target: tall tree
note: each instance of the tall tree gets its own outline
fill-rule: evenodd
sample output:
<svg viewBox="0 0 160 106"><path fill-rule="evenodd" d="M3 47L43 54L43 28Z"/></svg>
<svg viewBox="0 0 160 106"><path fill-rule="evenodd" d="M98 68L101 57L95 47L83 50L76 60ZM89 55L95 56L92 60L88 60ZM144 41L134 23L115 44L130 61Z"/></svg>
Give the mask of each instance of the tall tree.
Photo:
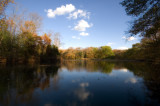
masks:
<svg viewBox="0 0 160 106"><path fill-rule="evenodd" d="M129 15L135 17L136 17L136 18L132 24L131 29L130 28L129 33L132 35L130 36L136 35L140 35L140 36L152 38L155 41L157 41L158 37L159 39L160 33L160 0L123 0L121 3L123 7L124 5L127 15Z"/></svg>

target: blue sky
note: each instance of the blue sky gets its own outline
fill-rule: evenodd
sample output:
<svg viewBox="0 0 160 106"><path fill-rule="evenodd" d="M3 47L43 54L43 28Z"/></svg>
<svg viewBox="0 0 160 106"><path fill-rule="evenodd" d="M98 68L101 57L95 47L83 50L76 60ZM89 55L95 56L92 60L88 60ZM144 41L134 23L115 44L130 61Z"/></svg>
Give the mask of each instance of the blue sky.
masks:
<svg viewBox="0 0 160 106"><path fill-rule="evenodd" d="M118 49L129 48L135 43L139 42L140 40L139 38L131 37L127 38L127 36L125 33L129 27L129 23L128 22L132 20L132 17L127 16L123 7L119 4L121 0L16 0L16 3L21 6L21 8L25 9L29 12L35 12L39 14L43 19L43 23L41 33L51 31L55 33L55 32L59 32L61 35L63 44L61 48L66 49L69 47L83 47L81 48L90 47L98 47L106 45L110 45L113 49Z"/></svg>

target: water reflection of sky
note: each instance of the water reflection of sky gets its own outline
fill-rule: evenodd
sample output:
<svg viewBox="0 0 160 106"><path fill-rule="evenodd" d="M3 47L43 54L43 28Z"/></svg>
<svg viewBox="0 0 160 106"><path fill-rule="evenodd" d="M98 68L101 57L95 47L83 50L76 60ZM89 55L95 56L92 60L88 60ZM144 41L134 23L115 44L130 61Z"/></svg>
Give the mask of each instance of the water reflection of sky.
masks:
<svg viewBox="0 0 160 106"><path fill-rule="evenodd" d="M46 67L42 67L34 68L31 72L31 69L26 69L28 70L25 74L21 71L12 71L12 81L11 79L6 86L12 86L5 94L4 90L3 93L4 97L0 96L0 103L7 99L4 98L10 98L11 103L18 101L14 104L24 105L28 104L29 105L43 105L47 106L58 105L142 105L149 104L153 102L148 96L149 91L144 82L143 77L136 76L134 72L123 66L118 66L113 63L101 62L98 63L94 62L90 63L75 63L67 63L57 68L53 66ZM8 96L8 91L12 95L12 97ZM24 91L21 87L26 85ZM28 81L24 79L31 78ZM9 70L4 72L10 72ZM33 75L29 77L28 75ZM8 75L11 73L7 73ZM13 78L15 78L15 82L14 80Z"/></svg>

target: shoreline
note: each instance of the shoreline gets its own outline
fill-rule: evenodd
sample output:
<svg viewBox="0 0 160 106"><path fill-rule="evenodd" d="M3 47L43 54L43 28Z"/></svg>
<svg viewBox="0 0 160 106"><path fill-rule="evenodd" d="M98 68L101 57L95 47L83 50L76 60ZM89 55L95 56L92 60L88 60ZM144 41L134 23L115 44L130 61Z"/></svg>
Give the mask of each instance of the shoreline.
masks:
<svg viewBox="0 0 160 106"><path fill-rule="evenodd" d="M130 59L89 59L85 58L87 59L64 59L61 61L77 61L88 60L101 61L108 61L121 62L119 61L126 62L155 62L152 60L144 60Z"/></svg>

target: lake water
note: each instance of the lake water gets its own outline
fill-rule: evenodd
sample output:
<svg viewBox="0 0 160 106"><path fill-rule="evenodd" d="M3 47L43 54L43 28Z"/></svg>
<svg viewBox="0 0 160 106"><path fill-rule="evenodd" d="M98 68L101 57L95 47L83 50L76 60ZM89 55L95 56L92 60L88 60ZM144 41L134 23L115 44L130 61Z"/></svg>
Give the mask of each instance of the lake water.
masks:
<svg viewBox="0 0 160 106"><path fill-rule="evenodd" d="M17 66L0 66L0 105L16 105L51 106L80 106L91 106L121 105L160 105L160 69L158 72L157 67L152 67L149 63L133 62L118 62L96 61L66 61L62 63L57 65L29 65L25 66L21 65Z"/></svg>

